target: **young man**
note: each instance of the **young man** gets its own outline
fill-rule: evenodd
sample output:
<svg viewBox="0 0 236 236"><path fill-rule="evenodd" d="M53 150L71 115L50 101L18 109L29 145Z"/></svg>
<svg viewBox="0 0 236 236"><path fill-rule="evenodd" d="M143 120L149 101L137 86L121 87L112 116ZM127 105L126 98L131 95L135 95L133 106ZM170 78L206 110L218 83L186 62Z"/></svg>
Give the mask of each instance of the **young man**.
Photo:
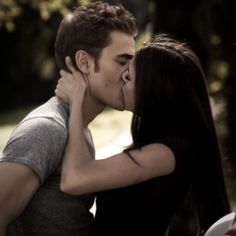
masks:
<svg viewBox="0 0 236 236"><path fill-rule="evenodd" d="M92 215L89 211L93 203L94 195L73 196L62 193L59 188L60 180L60 167L67 136L68 106L54 96L47 102L30 113L20 123L13 132L4 150L0 160L0 235L14 236L27 235L41 236L54 235L58 236L89 235L90 230L93 219ZM135 52L134 37L137 31L135 18L121 6L114 6L101 2L97 2L86 6L80 7L65 17L60 26L55 45L55 53L58 66L62 69L67 69L64 60L66 56L70 56L75 66L86 75L90 82L91 91L90 96L90 104L86 109L90 109L93 119L107 106L123 111L123 102L121 90L123 83L121 76ZM85 134L88 146L93 154L94 149L90 134Z"/></svg>

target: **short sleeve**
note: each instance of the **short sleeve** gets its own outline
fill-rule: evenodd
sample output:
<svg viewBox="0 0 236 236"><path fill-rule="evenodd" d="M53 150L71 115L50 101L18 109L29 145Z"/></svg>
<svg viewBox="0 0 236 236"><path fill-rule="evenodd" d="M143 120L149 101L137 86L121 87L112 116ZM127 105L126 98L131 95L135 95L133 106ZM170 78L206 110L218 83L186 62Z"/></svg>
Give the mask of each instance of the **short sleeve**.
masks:
<svg viewBox="0 0 236 236"><path fill-rule="evenodd" d="M39 178L42 184L46 178L56 170L59 165L63 155L67 136L67 129L53 119L45 117L40 117L38 118L33 118L26 120L22 123L19 124L13 132L3 151L0 161L3 162L3 161L14 162L26 165L35 171Z"/></svg>

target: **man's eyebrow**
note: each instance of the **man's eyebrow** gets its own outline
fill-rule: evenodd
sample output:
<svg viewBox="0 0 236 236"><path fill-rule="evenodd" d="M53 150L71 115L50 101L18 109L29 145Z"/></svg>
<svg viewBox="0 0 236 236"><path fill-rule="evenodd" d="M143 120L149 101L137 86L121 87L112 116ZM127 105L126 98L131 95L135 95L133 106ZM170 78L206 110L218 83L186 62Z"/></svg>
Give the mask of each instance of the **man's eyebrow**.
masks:
<svg viewBox="0 0 236 236"><path fill-rule="evenodd" d="M134 55L130 54L129 54L123 53L125 54L120 54L116 56L123 59L128 59L128 60L132 59Z"/></svg>

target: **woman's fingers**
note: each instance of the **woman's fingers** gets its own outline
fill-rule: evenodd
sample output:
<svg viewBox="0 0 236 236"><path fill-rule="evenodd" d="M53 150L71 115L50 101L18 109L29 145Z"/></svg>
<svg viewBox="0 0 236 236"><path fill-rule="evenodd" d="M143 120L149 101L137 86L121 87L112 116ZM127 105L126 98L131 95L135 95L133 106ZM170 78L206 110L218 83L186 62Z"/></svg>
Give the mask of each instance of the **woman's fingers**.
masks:
<svg viewBox="0 0 236 236"><path fill-rule="evenodd" d="M76 73L77 72L72 63L72 61L70 57L68 56L66 56L65 61L68 68L72 73Z"/></svg>
<svg viewBox="0 0 236 236"><path fill-rule="evenodd" d="M67 66L71 73L66 72L68 71L60 70L60 75L64 78L70 78L74 79L79 80L83 79L87 81L85 82L88 83L87 78L85 78L85 75L78 70L77 71L73 65L71 58L68 55L65 59L65 62Z"/></svg>
<svg viewBox="0 0 236 236"><path fill-rule="evenodd" d="M60 89L57 87L56 87L55 91L55 95L60 98L62 98L60 99L64 98L64 96Z"/></svg>
<svg viewBox="0 0 236 236"><path fill-rule="evenodd" d="M61 69L59 72L59 73L61 76L62 77L66 75L66 72L65 71Z"/></svg>
<svg viewBox="0 0 236 236"><path fill-rule="evenodd" d="M60 72L61 77L58 81L58 83L55 92L58 97L67 97L67 99L72 100L72 97L76 95L77 93L82 95L82 94L86 93L87 87L89 88L89 82L85 74L83 74L73 66L71 58L67 56L65 59L65 62L70 72L64 70L60 70L59 74Z"/></svg>
<svg viewBox="0 0 236 236"><path fill-rule="evenodd" d="M60 74L62 78L69 79L73 79L73 75L70 73L66 71L62 70L60 70L59 73Z"/></svg>
<svg viewBox="0 0 236 236"><path fill-rule="evenodd" d="M61 99L65 102L69 104L70 102L70 94L74 93L73 92L73 88L67 84L66 79L60 78L57 83L55 91L55 95Z"/></svg>

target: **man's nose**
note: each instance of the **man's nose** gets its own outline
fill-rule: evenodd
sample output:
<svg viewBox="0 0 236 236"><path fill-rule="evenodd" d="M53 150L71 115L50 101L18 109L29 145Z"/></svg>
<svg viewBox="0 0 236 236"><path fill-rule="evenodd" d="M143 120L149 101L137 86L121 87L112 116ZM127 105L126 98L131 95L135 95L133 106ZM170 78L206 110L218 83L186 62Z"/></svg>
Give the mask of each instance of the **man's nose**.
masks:
<svg viewBox="0 0 236 236"><path fill-rule="evenodd" d="M125 82L127 82L128 78L128 71L125 71L122 75L122 80Z"/></svg>

